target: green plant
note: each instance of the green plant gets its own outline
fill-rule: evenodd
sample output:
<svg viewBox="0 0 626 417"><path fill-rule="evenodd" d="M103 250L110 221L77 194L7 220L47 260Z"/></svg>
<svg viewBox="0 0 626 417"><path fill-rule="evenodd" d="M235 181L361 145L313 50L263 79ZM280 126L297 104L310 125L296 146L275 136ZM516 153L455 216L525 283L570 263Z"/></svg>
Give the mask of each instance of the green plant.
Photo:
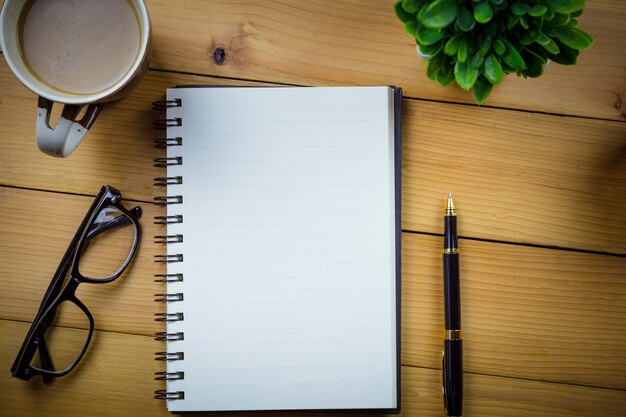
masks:
<svg viewBox="0 0 626 417"><path fill-rule="evenodd" d="M465 90L471 90L477 103L482 104L488 98L493 86L501 82L504 74L513 73L525 77L538 77L542 74L544 66L549 60L566 65L574 65L579 51L589 48L594 42L591 36L577 27L577 17L581 15L586 0L400 0L395 5L395 14L405 25L406 31L415 38L421 53L430 56L427 61L427 77L445 87L454 81Z"/></svg>

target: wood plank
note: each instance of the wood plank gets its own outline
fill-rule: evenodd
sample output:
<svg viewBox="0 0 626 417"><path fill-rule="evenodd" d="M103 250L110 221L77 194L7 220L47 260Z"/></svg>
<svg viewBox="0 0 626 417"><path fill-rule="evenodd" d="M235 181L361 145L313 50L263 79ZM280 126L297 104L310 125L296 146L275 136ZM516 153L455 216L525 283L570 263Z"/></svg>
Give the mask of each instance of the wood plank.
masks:
<svg viewBox="0 0 626 417"><path fill-rule="evenodd" d="M293 1L247 1L243 2L190 0L182 4L164 0L149 0L148 4L153 25L151 67L185 72L306 85L397 85L403 87L407 96L436 100L472 103L471 95L458 88L442 88L425 77L425 66L416 56L415 43L405 32L403 26L393 13L394 0L379 1L333 0L309 2ZM487 103L491 106L623 120L626 71L626 46L623 41L626 37L626 4L621 0L594 0L588 2L579 26L594 36L596 43L590 50L581 52L577 66L563 66L552 63L540 79L526 80L510 74L495 90ZM218 47L226 52L225 62L218 66L213 56Z"/></svg>
<svg viewBox="0 0 626 417"><path fill-rule="evenodd" d="M626 258L462 240L463 317L467 343L465 361L467 370L473 372L626 389L626 354L622 348L626 343L626 325L622 319L626 314ZM32 320L51 277L70 239L91 202L91 198L28 190L19 190L0 187L0 219L12 219L0 221L0 251L4 254L3 283L5 290L0 293L0 318L10 319L28 322ZM403 234L403 364L435 368L440 366L442 316L441 241L439 237ZM153 302L153 294L163 292L163 285L152 282L152 274L163 269L152 262L154 254L161 253L162 248L152 242L152 236L161 232L150 220L157 211L153 205L143 205L143 240L132 269L115 283L103 285L81 285L79 295L93 313L97 329L147 335L163 330L164 326L153 321L153 313L163 310L163 305ZM81 323L77 314L69 322L76 327Z"/></svg>
<svg viewBox="0 0 626 417"><path fill-rule="evenodd" d="M162 369L163 364L153 360L152 352L161 349L161 344L145 336L96 331L90 348L78 367L68 375L45 386L38 377L28 382L13 379L7 371L0 373L0 400L12 416L60 416L77 415L85 417L106 415L111 417L134 415L169 416L163 403L152 399L153 391L163 388L163 384L152 379L153 373ZM479 375L466 374L465 416L505 417L582 416L620 416L626 401L626 391L621 391ZM442 412L440 388L441 376L438 370L408 367L403 367L403 411L402 416L440 416ZM0 368L8 370L28 328L26 323L0 320L0 330L4 336L0 340ZM276 413L214 413L210 416L270 416ZM59 346L65 347L81 335L69 331ZM291 413L295 416L313 416L315 413ZM355 413L349 416L371 415ZM347 415L330 413L326 415Z"/></svg>
<svg viewBox="0 0 626 417"><path fill-rule="evenodd" d="M626 389L626 324L623 319L626 313L626 258L475 241L461 240L461 285L464 337L465 365L471 372ZM442 268L441 255L442 239L412 234L403 234L403 364L430 367L440 367L443 318Z"/></svg>
<svg viewBox="0 0 626 417"><path fill-rule="evenodd" d="M464 219L463 235L484 238L620 253L626 253L626 209L621 202L626 194L626 170L624 166L626 143L626 124L615 122L532 114L513 111L404 100L403 229L441 234L441 201L448 191L454 192ZM5 93L0 99L0 142L4 144L0 159L0 184L94 195L104 182L120 187L126 197L145 201L162 191L153 189L151 178L163 175L163 170L152 167L152 158L163 155L162 150L152 148L152 139L160 135L151 128L151 122L157 115L150 110L150 103L161 97L166 87L178 84L246 84L241 82L152 71L128 98L111 105L104 111L85 141L70 158L61 161L37 151L34 136L35 97L17 82L3 63L0 67L0 83Z"/></svg>
<svg viewBox="0 0 626 417"><path fill-rule="evenodd" d="M622 123L553 116L482 108L478 114L475 108L457 106L452 110L449 105L408 100L404 104L403 187L403 229L442 233L442 211L448 191L453 193L460 217L459 233L465 236L626 254L626 208L623 203L626 197L626 125Z"/></svg>

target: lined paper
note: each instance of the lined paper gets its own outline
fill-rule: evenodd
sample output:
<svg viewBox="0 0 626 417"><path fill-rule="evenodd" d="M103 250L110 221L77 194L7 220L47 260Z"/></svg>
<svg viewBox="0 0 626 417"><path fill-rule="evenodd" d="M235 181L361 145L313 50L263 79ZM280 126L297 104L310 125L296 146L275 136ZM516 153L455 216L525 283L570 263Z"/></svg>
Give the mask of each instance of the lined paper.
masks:
<svg viewBox="0 0 626 417"><path fill-rule="evenodd" d="M167 90L167 99L182 99L182 107L168 109L168 118L181 117L183 126L168 128L168 137L183 137L183 145L168 148L168 157L182 156L184 165L168 167L168 176L183 176L183 185L168 186L168 195L183 195L183 203L168 206L168 215L183 215L184 223L168 225L168 235L183 234L184 242L168 245L168 254L184 254L183 262L168 265L168 273L184 273L184 282L168 284L168 293L184 292L184 301L168 303L168 313L184 313L184 321L168 323L168 332L185 332L184 341L168 342L168 352L184 351L184 360L167 363L168 372L184 371L184 380L168 382L168 391L185 391L185 400L167 401L170 411L392 408L397 407L395 272L393 129L389 129L393 112L392 90L383 86L334 88L179 88Z"/></svg>

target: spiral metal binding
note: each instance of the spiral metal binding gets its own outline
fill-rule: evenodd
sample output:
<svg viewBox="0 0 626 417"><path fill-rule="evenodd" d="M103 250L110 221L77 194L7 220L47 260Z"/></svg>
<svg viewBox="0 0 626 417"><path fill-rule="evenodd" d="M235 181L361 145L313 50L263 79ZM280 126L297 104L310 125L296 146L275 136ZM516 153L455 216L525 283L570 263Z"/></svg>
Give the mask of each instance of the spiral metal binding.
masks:
<svg viewBox="0 0 626 417"><path fill-rule="evenodd" d="M182 204L183 202L183 196L179 195L174 195L176 196L158 196L154 198L154 200L155 204L160 205Z"/></svg>
<svg viewBox="0 0 626 417"><path fill-rule="evenodd" d="M155 274L154 277L155 277L154 282L166 283L175 282L182 282L183 280L183 274L181 273L175 273L173 274Z"/></svg>
<svg viewBox="0 0 626 417"><path fill-rule="evenodd" d="M163 111L167 110L167 108L177 107L181 107L182 105L182 99L176 98L178 99L168 100L164 100L156 101L152 103L152 109L156 111Z"/></svg>
<svg viewBox="0 0 626 417"><path fill-rule="evenodd" d="M164 322L173 322L184 321L184 314L179 312L177 313L155 313L155 321Z"/></svg>
<svg viewBox="0 0 626 417"><path fill-rule="evenodd" d="M180 118L168 118L164 119L158 119L153 122L153 127L156 129L162 130L167 128L170 127L177 127L182 126L182 119Z"/></svg>
<svg viewBox="0 0 626 417"><path fill-rule="evenodd" d="M184 340L184 333L182 332L169 333L165 332L156 332L154 338L157 341L180 341Z"/></svg>
<svg viewBox="0 0 626 417"><path fill-rule="evenodd" d="M155 360L164 361L171 361L184 360L184 352L168 352L162 351L164 352L155 352Z"/></svg>
<svg viewBox="0 0 626 417"><path fill-rule="evenodd" d="M156 148L164 148L172 146L181 146L182 144L182 137L174 137L172 138L159 138L154 140L154 145L152 145Z"/></svg>
<svg viewBox="0 0 626 417"><path fill-rule="evenodd" d="M174 224L183 223L183 216L181 215L174 215L170 216L155 216L154 219L155 219L154 224L162 224L160 225L169 224Z"/></svg>
<svg viewBox="0 0 626 417"><path fill-rule="evenodd" d="M174 234L176 235L160 235L154 236L154 243L161 244L166 244L179 243L183 242L183 235L179 234Z"/></svg>
<svg viewBox="0 0 626 417"><path fill-rule="evenodd" d="M173 380L183 380L184 378L184 372L169 372L164 371L160 372L155 372L156 378L155 376L155 380L164 380L168 381Z"/></svg>
<svg viewBox="0 0 626 417"><path fill-rule="evenodd" d="M171 135L169 130L168 135L154 140L154 148L166 148L182 146L183 141L182 137ZM172 155L170 150L167 157L158 157L153 160L155 167L164 168L183 165L183 157ZM166 176L154 178L154 187L167 187L168 191L173 187L183 184L183 176ZM180 302L184 300L183 292L166 292L154 294L154 302L171 303ZM154 274L154 282L170 284L183 281L183 274L169 271L166 274ZM183 235L162 233L154 236L154 243L169 245L183 242ZM163 216L154 216L154 223L160 225L171 225L184 223L182 214L170 214ZM184 332L158 332L154 334L156 340L168 343L184 340ZM154 197L154 202L159 205L166 206L183 203L183 195L166 195ZM155 314L155 320L159 322L176 322L184 320L184 314L180 312L164 312ZM171 362L184 360L184 352L170 352L165 351L155 353L155 360ZM184 399L184 391L178 391L156 390L154 398L164 400L177 400ZM157 129L164 129L182 126L182 118L167 118L156 120L153 125ZM182 99L172 99L153 102L153 110L164 111L170 108L182 106ZM170 372L155 372L155 380L169 381L184 380L184 371ZM172 264L183 262L183 254L154 255L154 262Z"/></svg>
<svg viewBox="0 0 626 417"><path fill-rule="evenodd" d="M156 167L164 168L168 166L171 166L182 165L183 161L182 157L167 157L163 158L155 158L153 159L154 163L153 166Z"/></svg>
<svg viewBox="0 0 626 417"><path fill-rule="evenodd" d="M181 185L182 183L182 176L175 176L173 177L160 177L154 178L154 185L157 186L177 185Z"/></svg>
<svg viewBox="0 0 626 417"><path fill-rule="evenodd" d="M183 262L183 254L175 254L171 255L154 255L155 261L155 262L162 263L172 263Z"/></svg>
<svg viewBox="0 0 626 417"><path fill-rule="evenodd" d="M184 391L167 392L166 390L157 390L156 389L154 398L160 400L173 400L184 399Z"/></svg>
<svg viewBox="0 0 626 417"><path fill-rule="evenodd" d="M183 301L183 294L181 293L161 293L157 294L153 294L156 298L153 300L156 302L168 302L179 301Z"/></svg>

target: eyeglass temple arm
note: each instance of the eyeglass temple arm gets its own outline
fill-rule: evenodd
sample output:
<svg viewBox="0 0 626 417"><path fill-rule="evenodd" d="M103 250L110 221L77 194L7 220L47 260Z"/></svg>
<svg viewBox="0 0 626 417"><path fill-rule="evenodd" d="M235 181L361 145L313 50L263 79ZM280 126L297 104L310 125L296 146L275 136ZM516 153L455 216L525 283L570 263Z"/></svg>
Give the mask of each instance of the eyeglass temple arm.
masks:
<svg viewBox="0 0 626 417"><path fill-rule="evenodd" d="M40 359L40 364L42 369L50 371L54 371L54 366L52 361L43 336L37 336L38 348L39 355ZM52 376L44 374L42 377L44 382L46 383L52 380L53 378Z"/></svg>

